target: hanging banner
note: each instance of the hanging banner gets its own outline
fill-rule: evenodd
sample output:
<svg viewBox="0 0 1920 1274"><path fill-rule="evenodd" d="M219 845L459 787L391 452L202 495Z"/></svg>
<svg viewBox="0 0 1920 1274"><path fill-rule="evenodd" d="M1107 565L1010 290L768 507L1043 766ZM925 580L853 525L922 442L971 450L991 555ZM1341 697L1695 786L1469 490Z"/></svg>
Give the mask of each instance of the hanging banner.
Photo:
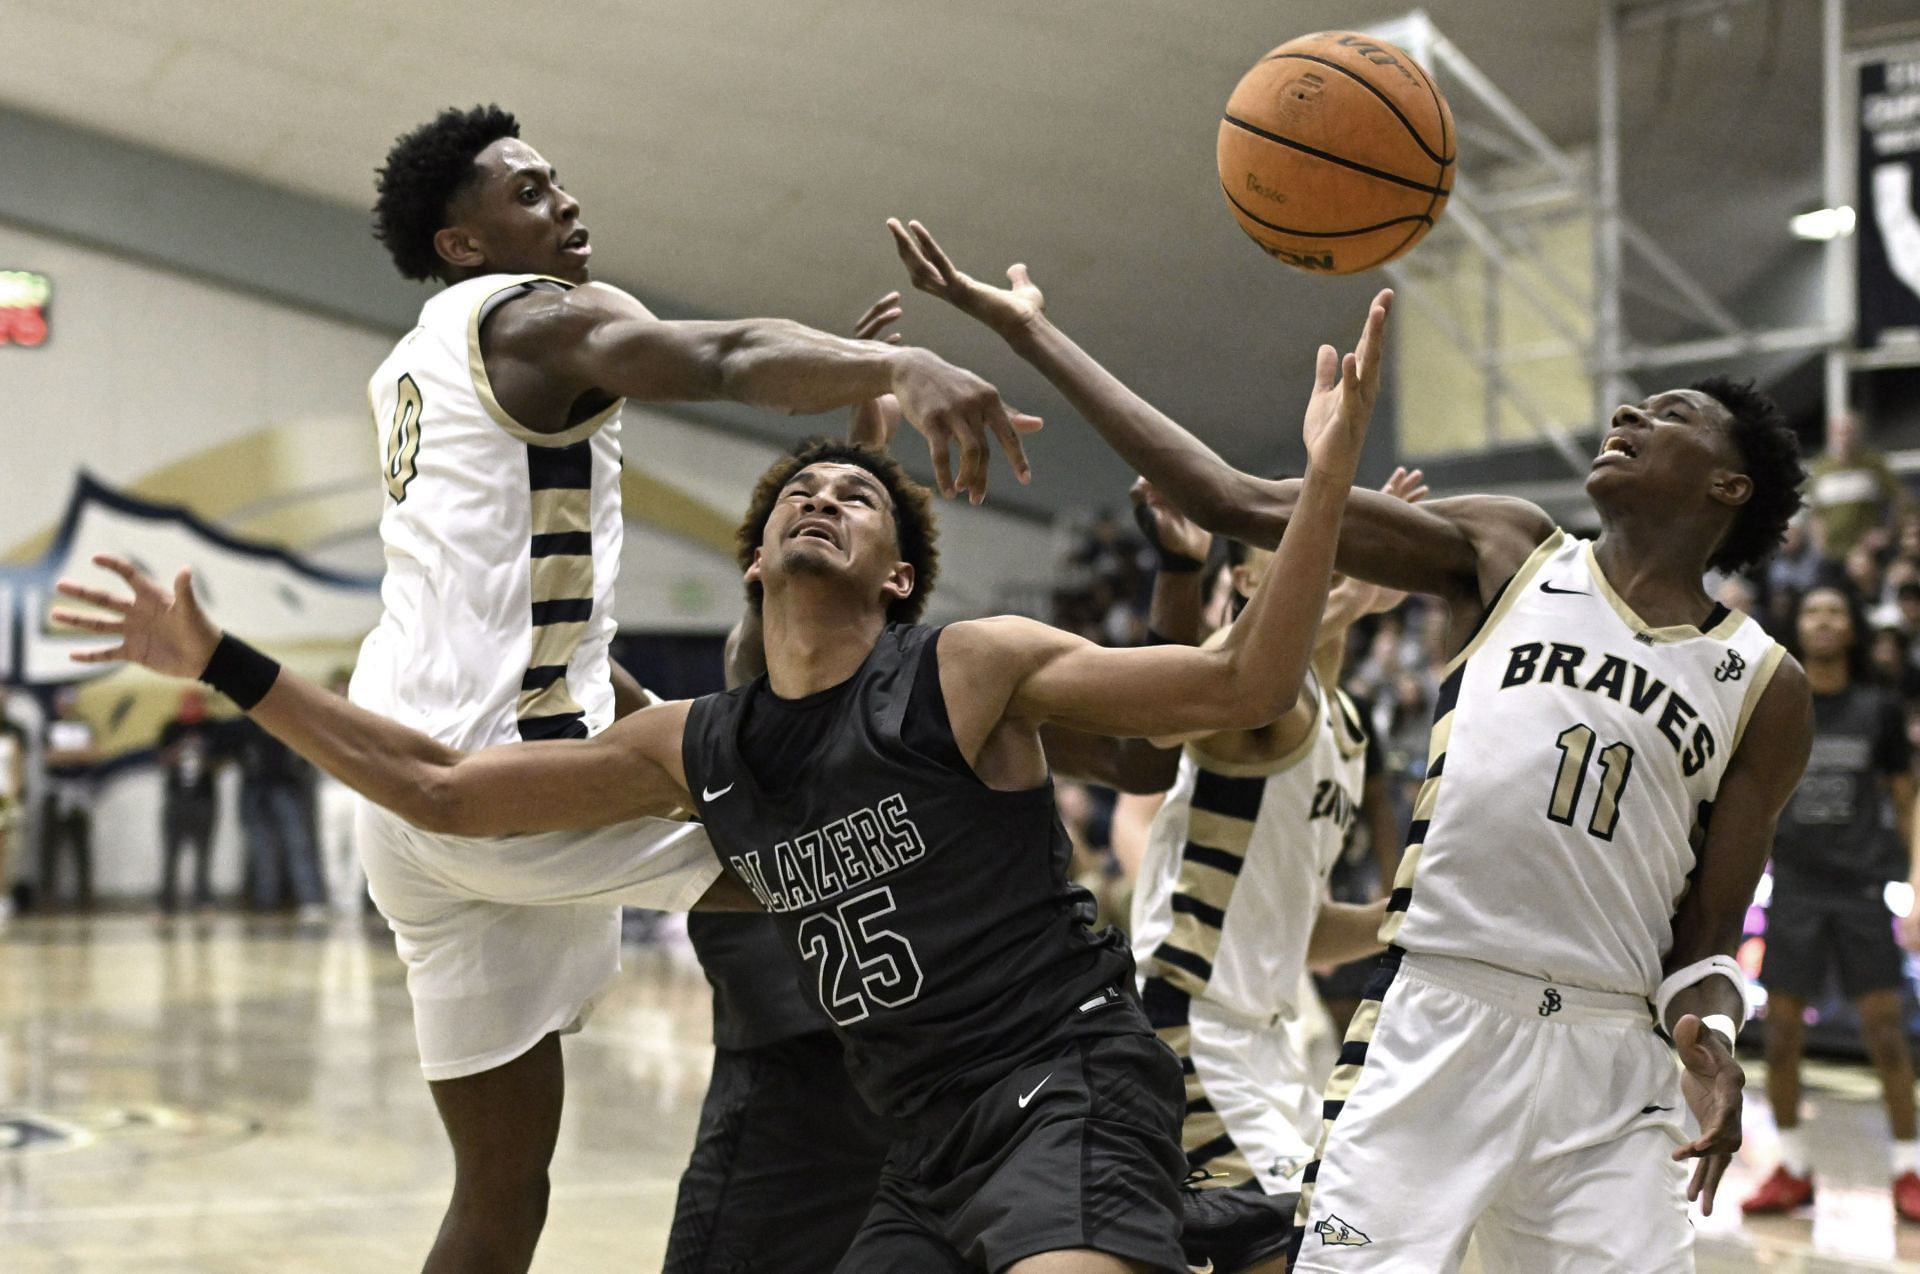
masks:
<svg viewBox="0 0 1920 1274"><path fill-rule="evenodd" d="M1920 338L1920 144L1920 59L1907 49L1900 54L1863 52L1858 63L1858 190L1856 198L1857 340L1864 348L1880 344L1884 334L1904 329Z"/></svg>

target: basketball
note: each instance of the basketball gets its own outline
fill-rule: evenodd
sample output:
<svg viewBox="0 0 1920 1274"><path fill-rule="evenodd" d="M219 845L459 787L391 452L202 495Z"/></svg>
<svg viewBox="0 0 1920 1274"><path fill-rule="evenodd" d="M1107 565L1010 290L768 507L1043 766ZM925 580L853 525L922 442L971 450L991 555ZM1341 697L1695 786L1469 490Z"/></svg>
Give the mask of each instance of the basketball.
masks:
<svg viewBox="0 0 1920 1274"><path fill-rule="evenodd" d="M1244 75L1229 98L1218 134L1217 165L1224 196L1240 226L1269 256L1310 273L1344 275L1375 268L1408 252L1432 228L1445 206L1454 181L1455 138L1450 108L1425 71L1402 49L1360 33L1334 31L1305 35L1271 50Z"/></svg>

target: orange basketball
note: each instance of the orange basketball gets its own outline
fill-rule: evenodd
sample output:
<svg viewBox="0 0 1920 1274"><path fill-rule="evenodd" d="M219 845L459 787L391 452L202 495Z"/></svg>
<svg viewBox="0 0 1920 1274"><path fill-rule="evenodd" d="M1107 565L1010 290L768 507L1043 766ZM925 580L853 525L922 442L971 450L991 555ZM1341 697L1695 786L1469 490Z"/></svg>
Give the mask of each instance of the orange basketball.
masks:
<svg viewBox="0 0 1920 1274"><path fill-rule="evenodd" d="M1448 105L1424 70L1405 52L1390 44L1355 32L1321 32L1297 38L1270 51L1244 75L1228 101L1218 136L1217 164L1224 195L1240 227L1264 250L1281 262L1312 273L1350 274L1387 263L1415 246L1440 216L1453 185L1456 138Z"/></svg>

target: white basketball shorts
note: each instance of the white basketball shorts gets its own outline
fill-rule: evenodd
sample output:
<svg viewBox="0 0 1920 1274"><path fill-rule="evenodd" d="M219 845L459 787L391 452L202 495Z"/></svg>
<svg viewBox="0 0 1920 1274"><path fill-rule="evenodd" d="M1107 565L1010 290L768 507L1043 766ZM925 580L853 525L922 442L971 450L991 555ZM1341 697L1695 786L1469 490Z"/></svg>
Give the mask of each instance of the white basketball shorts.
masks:
<svg viewBox="0 0 1920 1274"><path fill-rule="evenodd" d="M649 817L590 831L484 838L430 835L373 803L362 801L355 834L372 897L395 934L397 949L406 966L422 1069L428 1080L454 1079L492 1069L522 1055L548 1033L579 1030L599 995L619 969L620 905L682 912L692 907L723 870L701 826Z"/></svg>
<svg viewBox="0 0 1920 1274"><path fill-rule="evenodd" d="M1295 1051L1284 1023L1252 1022L1203 1000L1191 1002L1187 1037L1176 1051L1192 1063L1187 1085L1189 1109L1183 1132L1191 1166L1207 1168L1230 1186L1251 1179L1268 1195L1299 1190L1299 1177L1312 1158L1318 1133L1320 1097Z"/></svg>
<svg viewBox="0 0 1920 1274"><path fill-rule="evenodd" d="M1657 1034L1645 999L1552 984L1470 960L1389 952L1354 1020L1327 1091L1320 1159L1308 1172L1297 1218L1297 1271L1433 1274L1457 1270L1474 1235L1486 1274L1692 1271L1692 1234L1684 1194L1687 1168L1669 1157L1687 1138L1677 1058Z"/></svg>

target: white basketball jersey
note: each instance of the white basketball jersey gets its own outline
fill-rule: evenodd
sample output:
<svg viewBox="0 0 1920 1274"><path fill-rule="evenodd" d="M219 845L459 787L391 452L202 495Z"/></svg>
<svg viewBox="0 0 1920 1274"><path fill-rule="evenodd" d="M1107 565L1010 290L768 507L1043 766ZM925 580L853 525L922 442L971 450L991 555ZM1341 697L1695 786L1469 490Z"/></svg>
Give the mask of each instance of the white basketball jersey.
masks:
<svg viewBox="0 0 1920 1274"><path fill-rule="evenodd" d="M1235 764L1208 756L1197 743L1184 748L1177 779L1154 820L1133 901L1133 944L1143 974L1162 977L1190 995L1258 1020L1290 1013L1329 875L1350 837L1364 780L1366 736L1357 712L1342 693L1325 694L1312 682L1318 708L1312 728L1291 754L1264 764Z"/></svg>
<svg viewBox="0 0 1920 1274"><path fill-rule="evenodd" d="M1696 860L1693 845L1752 712L1784 651L1747 616L1717 607L1706 632L1690 625L1650 628L1631 611L1604 578L1588 542L1556 530L1500 592L1480 631L1448 665L1436 704L1426 781L1419 792L1382 939L1410 951L1465 957L1543 979L1596 990L1650 996L1658 987L1676 909Z"/></svg>
<svg viewBox="0 0 1920 1274"><path fill-rule="evenodd" d="M558 434L539 434L516 423L495 400L481 356L480 325L493 307L535 288L572 286L538 276L490 275L450 286L425 303L418 324L383 362L368 386L385 481L383 617L363 645L350 690L353 701L456 747L475 748L526 738L584 737L610 724L613 704L608 648L615 626L610 607L622 545L620 401Z"/></svg>

